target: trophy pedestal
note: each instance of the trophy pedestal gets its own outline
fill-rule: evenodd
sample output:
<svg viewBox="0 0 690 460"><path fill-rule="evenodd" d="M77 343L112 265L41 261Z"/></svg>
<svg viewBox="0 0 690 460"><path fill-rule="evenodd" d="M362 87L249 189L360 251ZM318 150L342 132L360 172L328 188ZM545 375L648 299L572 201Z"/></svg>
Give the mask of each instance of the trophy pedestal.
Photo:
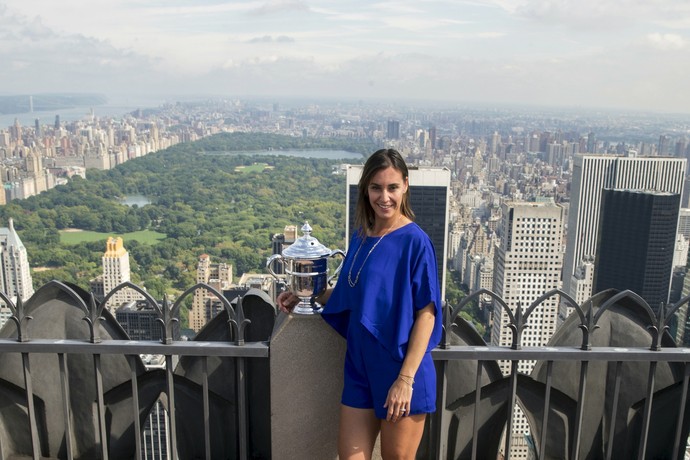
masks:
<svg viewBox="0 0 690 460"><path fill-rule="evenodd" d="M301 299L300 303L295 306L292 312L299 314L311 315L320 314L323 310L323 306L317 302L313 300L309 300Z"/></svg>

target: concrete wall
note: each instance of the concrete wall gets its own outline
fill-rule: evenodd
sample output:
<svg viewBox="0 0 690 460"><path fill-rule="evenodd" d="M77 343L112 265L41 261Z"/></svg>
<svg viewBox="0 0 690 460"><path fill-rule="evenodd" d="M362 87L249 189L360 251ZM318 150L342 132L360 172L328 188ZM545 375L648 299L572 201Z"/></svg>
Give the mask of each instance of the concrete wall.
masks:
<svg viewBox="0 0 690 460"><path fill-rule="evenodd" d="M286 315L281 313L277 319L270 343L271 447L272 460L317 459L337 459L337 439L340 404L343 381L342 373L345 350L345 340L341 337L317 315Z"/></svg>

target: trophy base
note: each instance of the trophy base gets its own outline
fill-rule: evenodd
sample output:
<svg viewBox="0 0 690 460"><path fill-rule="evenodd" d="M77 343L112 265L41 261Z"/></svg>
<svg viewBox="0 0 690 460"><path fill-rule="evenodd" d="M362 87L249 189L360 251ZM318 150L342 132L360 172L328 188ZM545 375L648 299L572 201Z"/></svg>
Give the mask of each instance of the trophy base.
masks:
<svg viewBox="0 0 690 460"><path fill-rule="evenodd" d="M308 315L312 315L319 314L323 311L323 306L315 301L302 301L294 308L292 312L296 314Z"/></svg>

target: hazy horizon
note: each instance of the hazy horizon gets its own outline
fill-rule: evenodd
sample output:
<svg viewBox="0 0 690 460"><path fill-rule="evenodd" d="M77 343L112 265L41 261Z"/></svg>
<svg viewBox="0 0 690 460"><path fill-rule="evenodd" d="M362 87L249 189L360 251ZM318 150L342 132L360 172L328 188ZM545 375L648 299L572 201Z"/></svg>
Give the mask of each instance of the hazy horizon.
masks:
<svg viewBox="0 0 690 460"><path fill-rule="evenodd" d="M372 1L334 2L327 0L232 1L208 0L147 1L119 0L97 3L81 0L51 1L0 0L0 21L4 34L0 53L9 70L0 77L0 94L30 94L64 92L86 92L112 95L233 97L362 99L457 103L471 105L564 107L625 110L689 114L690 94L685 88L690 68L690 4L669 0L564 0Z"/></svg>

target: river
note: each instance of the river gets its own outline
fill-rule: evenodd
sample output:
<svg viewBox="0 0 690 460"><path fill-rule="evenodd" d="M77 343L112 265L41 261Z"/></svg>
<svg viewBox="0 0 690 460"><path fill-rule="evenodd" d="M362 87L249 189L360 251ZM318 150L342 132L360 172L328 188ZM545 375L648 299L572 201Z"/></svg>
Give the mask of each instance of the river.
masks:
<svg viewBox="0 0 690 460"><path fill-rule="evenodd" d="M56 115L59 115L61 123L87 119L91 116L91 111L98 118L110 117L117 118L121 118L127 114L139 109L155 108L169 101L163 98L143 97L109 96L108 101L102 105L71 107L73 108L63 108L44 111L37 111L13 114L0 114L0 129L4 129L14 124L15 119L19 122L21 126L33 126L37 118L41 125L54 125Z"/></svg>

